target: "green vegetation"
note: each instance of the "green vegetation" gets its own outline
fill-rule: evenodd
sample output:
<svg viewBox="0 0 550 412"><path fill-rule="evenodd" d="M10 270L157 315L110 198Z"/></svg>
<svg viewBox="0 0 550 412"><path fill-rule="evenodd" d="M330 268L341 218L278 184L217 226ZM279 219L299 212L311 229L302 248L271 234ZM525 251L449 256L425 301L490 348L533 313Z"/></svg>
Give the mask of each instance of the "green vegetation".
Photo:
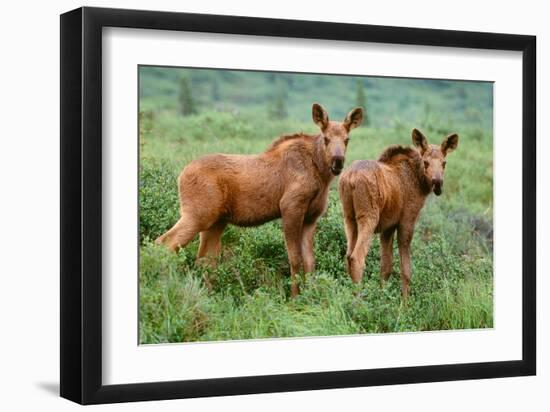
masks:
<svg viewBox="0 0 550 412"><path fill-rule="evenodd" d="M183 76L187 79L192 90L193 98L199 112L209 110L263 114L272 106L278 93L283 91L286 109L289 117L309 124L311 117L310 107L313 102L317 102L328 108L333 119L343 118L352 107L356 106L357 82L361 80L367 100L367 110L373 127L384 128L393 127L396 122L418 123L428 109L431 115L451 129L461 129L466 125L490 132L492 128L492 88L490 83L484 82L345 76L329 75L285 74L269 72L193 69L185 69L142 66L140 70L140 110L145 111L178 110L179 81Z"/></svg>
<svg viewBox="0 0 550 412"><path fill-rule="evenodd" d="M399 262L396 244L394 252L394 274L384 288L379 284L379 243L376 239L368 256L365 276L362 285L353 285L345 272L344 259L346 244L335 181L331 188L328 212L320 221L315 238L316 272L303 280L301 296L290 300L289 267L279 220L254 228L228 227L223 236L223 254L215 270L195 265L198 238L175 255L152 242L178 219L179 209L176 179L184 165L201 155L214 152L239 153L259 153L279 134L298 131L313 132L317 130L311 119L311 102L320 101L334 117L342 117L356 102L358 92L357 77L288 75L269 73L168 69L147 67L140 70L140 149L140 343L148 343L242 339L493 327L492 226L492 115L491 86L485 83L368 78L364 82L372 123L352 131L346 162L376 158L388 144L410 144L412 127L420 128L432 143L439 143L447 133L456 132L460 135L459 148L448 157L443 196L430 196L418 222L412 247L413 273L409 303L403 306L400 296ZM177 96L179 81L183 73L189 81L190 92L196 99L197 113L181 117ZM278 119L269 109L275 105L281 84L285 84L284 100L287 116ZM205 273L212 284L211 292L205 286ZM394 92L397 83L401 84L399 93Z"/></svg>

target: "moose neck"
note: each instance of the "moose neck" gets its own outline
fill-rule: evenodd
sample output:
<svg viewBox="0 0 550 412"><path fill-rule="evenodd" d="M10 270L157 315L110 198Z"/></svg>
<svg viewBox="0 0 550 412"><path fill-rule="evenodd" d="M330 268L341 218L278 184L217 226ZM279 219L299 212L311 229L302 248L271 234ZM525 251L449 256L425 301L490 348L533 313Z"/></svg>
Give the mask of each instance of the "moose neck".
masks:
<svg viewBox="0 0 550 412"><path fill-rule="evenodd" d="M425 174L421 156L419 154L409 158L407 162L404 163L405 167L409 170L409 172L413 177L416 186L419 192L422 196L426 197L432 192L432 187Z"/></svg>
<svg viewBox="0 0 550 412"><path fill-rule="evenodd" d="M418 165L417 178L419 189L422 194L427 197L431 192L432 190L432 186L429 181L424 172L424 168L421 162L421 160Z"/></svg>
<svg viewBox="0 0 550 412"><path fill-rule="evenodd" d="M321 133L314 138L315 149L314 162L319 172L319 174L323 181L328 183L335 177L331 170L330 163L326 162L326 157L324 151L324 144L323 139Z"/></svg>

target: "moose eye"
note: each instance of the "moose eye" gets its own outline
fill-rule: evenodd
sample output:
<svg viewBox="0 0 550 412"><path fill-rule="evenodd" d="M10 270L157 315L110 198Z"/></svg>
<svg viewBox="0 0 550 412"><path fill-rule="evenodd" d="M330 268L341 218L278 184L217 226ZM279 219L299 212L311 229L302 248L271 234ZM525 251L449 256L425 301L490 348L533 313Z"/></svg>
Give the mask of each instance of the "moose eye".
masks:
<svg viewBox="0 0 550 412"><path fill-rule="evenodd" d="M347 145L349 141L349 138L345 138L347 139L344 139L344 144Z"/></svg>
<svg viewBox="0 0 550 412"><path fill-rule="evenodd" d="M445 168L446 164L446 161L443 161L442 163L442 167Z"/></svg>
<svg viewBox="0 0 550 412"><path fill-rule="evenodd" d="M429 162L428 161L424 161L424 166L426 170L429 166Z"/></svg>
<svg viewBox="0 0 550 412"><path fill-rule="evenodd" d="M328 145L330 142L330 140L326 137L324 137L324 141L325 145Z"/></svg>

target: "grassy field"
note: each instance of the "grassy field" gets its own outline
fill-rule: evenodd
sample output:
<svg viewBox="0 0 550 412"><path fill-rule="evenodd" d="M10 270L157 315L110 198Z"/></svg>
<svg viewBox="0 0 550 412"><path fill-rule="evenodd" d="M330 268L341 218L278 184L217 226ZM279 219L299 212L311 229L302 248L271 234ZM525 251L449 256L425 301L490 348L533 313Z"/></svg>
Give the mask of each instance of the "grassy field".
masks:
<svg viewBox="0 0 550 412"><path fill-rule="evenodd" d="M366 83L375 89L367 103L377 107L384 120L376 119L352 132L346 160L348 166L354 159L374 159L390 144L410 144L412 127L420 128L432 143L439 143L447 133L456 132L460 135L459 148L448 157L443 195L429 197L416 228L412 248L413 274L409 302L404 306L401 301L397 245L394 245L394 274L384 288L379 284L379 240L375 240L367 258L366 274L361 285L353 285L345 271L344 259L346 244L336 181L331 185L329 211L320 220L315 237L316 272L306 278L298 298L290 299L290 273L280 220L254 228L228 227L223 236L223 253L216 270L195 266L198 239L176 254L153 244L153 240L173 225L180 215L176 179L182 168L193 159L208 153L257 153L265 150L273 139L284 133L318 131L310 119L311 103L299 104L298 93L289 93L289 116L275 119L268 110L270 93L250 89L248 101L244 91L235 86L236 78L221 71L209 77L202 73L192 85L199 96L197 114L180 116L174 93L177 77L169 70L145 71L140 91L140 253L140 342L145 344L169 342L198 341L479 328L493 327L492 194L492 110L490 98L480 102L490 88L462 82L444 84L404 82L400 94L391 94L396 81ZM330 97L318 99L331 113L348 111L354 105L352 88L346 95L329 92L348 80L333 77L325 82L305 77L304 85L294 78L291 83L314 96L321 84ZM211 82L219 82L216 97L232 107L221 107L206 93ZM394 106L403 108L403 116L388 116ZM207 290L203 278L206 270L214 288ZM441 104L441 92L453 103L447 107ZM477 117L466 111L465 107L476 107ZM424 102L438 102L436 110Z"/></svg>

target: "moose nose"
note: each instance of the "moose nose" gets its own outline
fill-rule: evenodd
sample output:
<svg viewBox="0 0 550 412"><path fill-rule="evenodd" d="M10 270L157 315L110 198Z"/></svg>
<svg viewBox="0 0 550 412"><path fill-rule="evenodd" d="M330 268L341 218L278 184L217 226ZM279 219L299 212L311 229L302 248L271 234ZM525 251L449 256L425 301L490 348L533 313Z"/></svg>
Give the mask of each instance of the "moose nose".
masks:
<svg viewBox="0 0 550 412"><path fill-rule="evenodd" d="M438 196L442 193L443 180L438 178L433 178L432 180L432 184L434 193Z"/></svg>
<svg viewBox="0 0 550 412"><path fill-rule="evenodd" d="M337 155L332 157L332 161L331 170L334 175L339 175L341 172L343 168L344 161L344 157L339 155Z"/></svg>
<svg viewBox="0 0 550 412"><path fill-rule="evenodd" d="M332 163L334 168L338 169L342 169L343 167L344 161L344 157L342 156L333 156L332 159Z"/></svg>

